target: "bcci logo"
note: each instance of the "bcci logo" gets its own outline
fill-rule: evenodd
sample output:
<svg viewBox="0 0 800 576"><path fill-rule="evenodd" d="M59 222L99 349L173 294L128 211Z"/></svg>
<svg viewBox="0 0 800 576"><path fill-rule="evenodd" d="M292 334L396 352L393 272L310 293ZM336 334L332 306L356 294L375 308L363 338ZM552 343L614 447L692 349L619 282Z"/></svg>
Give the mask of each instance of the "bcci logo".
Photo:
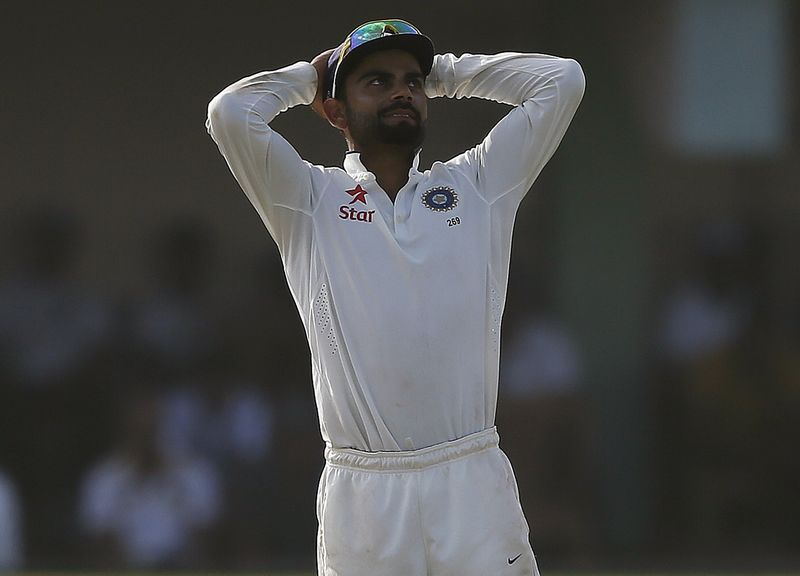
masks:
<svg viewBox="0 0 800 576"><path fill-rule="evenodd" d="M439 186L428 190L422 195L422 203L428 208L437 212L444 212L454 209L458 202L458 196L454 189L447 186Z"/></svg>

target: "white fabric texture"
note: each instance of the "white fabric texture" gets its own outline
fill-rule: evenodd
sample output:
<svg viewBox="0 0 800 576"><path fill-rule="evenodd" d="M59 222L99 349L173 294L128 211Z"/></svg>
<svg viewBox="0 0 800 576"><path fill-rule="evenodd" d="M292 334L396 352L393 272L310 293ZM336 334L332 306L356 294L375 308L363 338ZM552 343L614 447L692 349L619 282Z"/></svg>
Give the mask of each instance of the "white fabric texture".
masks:
<svg viewBox="0 0 800 576"><path fill-rule="evenodd" d="M535 558L528 540L528 527L519 503L516 482L510 464L498 445L498 433L492 428L455 441L413 452L365 453L352 450L329 449L318 496L318 572L320 576L360 575L383 576L478 576L493 575L538 576Z"/></svg>
<svg viewBox="0 0 800 576"><path fill-rule="evenodd" d="M313 379L322 435L330 446L371 451L413 450L453 440L494 426L498 382L500 326L505 301L513 223L518 205L559 143L581 99L585 82L580 66L572 60L537 54L504 53L495 55L437 55L425 85L428 97L479 97L515 106L479 145L445 162L435 162L430 169L420 173L417 159L393 204L355 154L348 154L343 169L316 166L304 161L290 144L270 128L269 122L279 113L297 105L311 103L317 90L316 71L307 61L245 78L222 91L209 105L207 127L244 192L255 207L279 248L290 288L303 321L312 355ZM438 189L447 193L424 200Z"/></svg>

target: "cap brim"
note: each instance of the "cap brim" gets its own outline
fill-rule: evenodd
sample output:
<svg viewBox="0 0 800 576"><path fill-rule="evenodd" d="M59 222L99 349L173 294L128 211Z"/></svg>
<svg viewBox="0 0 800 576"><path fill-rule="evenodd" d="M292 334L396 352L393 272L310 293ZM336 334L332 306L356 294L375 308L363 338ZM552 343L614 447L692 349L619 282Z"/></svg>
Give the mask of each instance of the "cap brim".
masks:
<svg viewBox="0 0 800 576"><path fill-rule="evenodd" d="M337 72L336 65L339 58L340 49L336 50L329 60L326 82L325 97L332 97L334 75L338 82L366 56L377 51L392 49L401 49L413 54L419 63L423 75L427 76L431 71L434 57L434 47L430 38L421 34L394 34L375 39L364 43L347 53Z"/></svg>

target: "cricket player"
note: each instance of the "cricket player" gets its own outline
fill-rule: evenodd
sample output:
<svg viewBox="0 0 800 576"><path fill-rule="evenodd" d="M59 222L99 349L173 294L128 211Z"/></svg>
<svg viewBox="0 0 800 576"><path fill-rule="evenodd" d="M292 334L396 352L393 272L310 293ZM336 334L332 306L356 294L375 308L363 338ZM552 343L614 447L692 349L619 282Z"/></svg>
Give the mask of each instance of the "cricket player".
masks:
<svg viewBox="0 0 800 576"><path fill-rule="evenodd" d="M312 356L313 382L326 460L318 492L318 573L322 576L439 576L538 575L511 466L499 446L494 423L498 384L501 319L505 302L513 223L519 204L558 145L582 98L585 77L576 61L551 56L507 52L494 55L435 54L432 41L407 21L391 19L361 24L339 46L311 60L242 79L221 92L209 105L207 128L278 247L290 288L304 324ZM425 135L428 98L485 98L514 106L480 144L453 158L419 171L419 154ZM303 160L292 146L269 126L274 117L297 105L310 105L344 135L348 149L342 168L313 165Z"/></svg>

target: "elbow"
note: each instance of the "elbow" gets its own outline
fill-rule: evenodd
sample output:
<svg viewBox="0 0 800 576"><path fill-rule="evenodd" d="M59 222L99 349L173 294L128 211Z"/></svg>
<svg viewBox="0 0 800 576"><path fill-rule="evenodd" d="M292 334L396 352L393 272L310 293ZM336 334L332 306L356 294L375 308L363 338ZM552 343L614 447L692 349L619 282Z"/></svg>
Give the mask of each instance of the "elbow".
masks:
<svg viewBox="0 0 800 576"><path fill-rule="evenodd" d="M212 134L216 132L219 133L221 128L232 121L236 117L236 113L241 107L235 93L225 90L212 99L208 106L206 125L208 131Z"/></svg>
<svg viewBox="0 0 800 576"><path fill-rule="evenodd" d="M582 98L585 90L585 76L581 65L576 61L572 59L563 59L562 74L559 82L559 86L565 94L567 94L578 104Z"/></svg>

